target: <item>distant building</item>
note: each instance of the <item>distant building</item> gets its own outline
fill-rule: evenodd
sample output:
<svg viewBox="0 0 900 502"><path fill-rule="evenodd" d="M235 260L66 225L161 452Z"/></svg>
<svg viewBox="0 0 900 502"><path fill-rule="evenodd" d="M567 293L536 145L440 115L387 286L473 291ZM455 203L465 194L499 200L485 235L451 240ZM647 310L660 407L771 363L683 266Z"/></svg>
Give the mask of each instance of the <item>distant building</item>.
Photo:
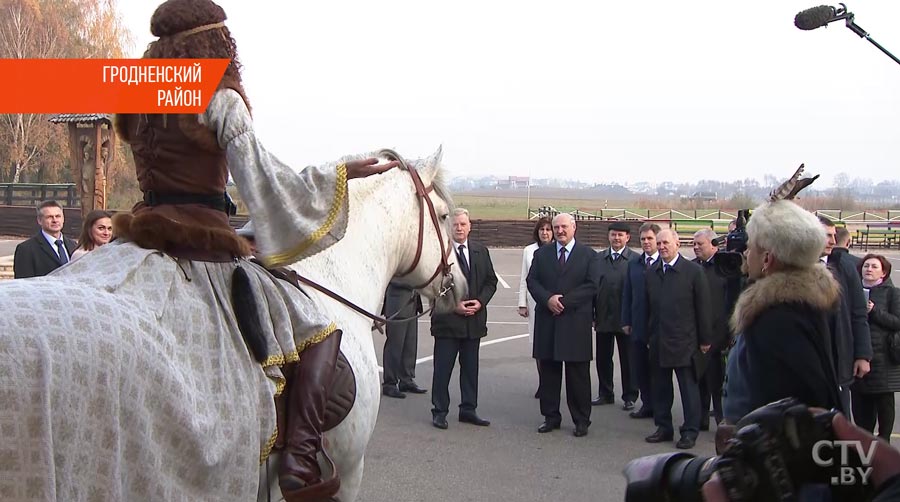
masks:
<svg viewBox="0 0 900 502"><path fill-rule="evenodd" d="M496 189L506 190L510 190L525 189L529 186L530 181L529 177L515 176L510 176L505 180L498 180L496 184Z"/></svg>
<svg viewBox="0 0 900 502"><path fill-rule="evenodd" d="M688 196L682 195L681 198L684 199L688 199L697 202L714 202L718 200L717 192L703 191L698 191Z"/></svg>

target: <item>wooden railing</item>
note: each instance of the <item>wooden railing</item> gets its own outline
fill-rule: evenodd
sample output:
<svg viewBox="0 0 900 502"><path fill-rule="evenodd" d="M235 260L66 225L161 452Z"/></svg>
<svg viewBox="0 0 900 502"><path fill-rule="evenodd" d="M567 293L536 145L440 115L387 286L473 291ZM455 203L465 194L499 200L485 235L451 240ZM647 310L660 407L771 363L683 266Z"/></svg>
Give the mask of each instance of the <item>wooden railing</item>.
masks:
<svg viewBox="0 0 900 502"><path fill-rule="evenodd" d="M75 184L39 184L17 183L0 183L0 205L13 206L35 207L45 200L54 200L58 202L64 207L80 207Z"/></svg>

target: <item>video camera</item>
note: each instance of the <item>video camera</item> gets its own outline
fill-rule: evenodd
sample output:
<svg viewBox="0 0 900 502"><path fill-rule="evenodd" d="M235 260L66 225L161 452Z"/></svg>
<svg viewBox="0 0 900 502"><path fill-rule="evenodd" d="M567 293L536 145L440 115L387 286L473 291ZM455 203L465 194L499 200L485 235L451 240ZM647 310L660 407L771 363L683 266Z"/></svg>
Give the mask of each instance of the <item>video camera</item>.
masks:
<svg viewBox="0 0 900 502"><path fill-rule="evenodd" d="M823 455L821 441L832 447L834 438L831 421L837 412L833 410L814 414L795 398L786 398L753 411L738 422L736 435L729 439L723 455L716 457L698 457L682 452L660 454L632 460L623 471L627 481L625 502L652 501L703 501L701 487L717 472L731 502L772 501L797 501L800 488L807 484L806 489L821 489L830 492L834 501L864 502L873 499L875 493L871 484L855 483L844 485L834 482L842 479L843 468L864 469L859 454L850 449L844 465L838 465L839 452L832 451L832 460L825 465L815 460Z"/></svg>
<svg viewBox="0 0 900 502"><path fill-rule="evenodd" d="M735 221L735 229L731 231L725 236L718 237L712 241L713 246L720 247L724 242L726 246L726 251L717 252L713 258L714 265L719 273L724 276L730 278L736 278L742 275L743 254L747 247L748 238L745 227L751 215L751 210L748 209L738 210L738 215Z"/></svg>

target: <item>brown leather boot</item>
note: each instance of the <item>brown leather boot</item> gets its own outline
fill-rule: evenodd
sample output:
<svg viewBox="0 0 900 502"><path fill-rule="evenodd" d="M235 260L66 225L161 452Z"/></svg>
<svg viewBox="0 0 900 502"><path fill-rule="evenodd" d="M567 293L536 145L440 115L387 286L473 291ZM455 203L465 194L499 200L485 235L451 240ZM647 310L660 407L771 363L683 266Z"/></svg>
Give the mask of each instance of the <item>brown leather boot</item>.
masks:
<svg viewBox="0 0 900 502"><path fill-rule="evenodd" d="M279 483L286 502L319 502L332 501L340 487L340 479L332 461L323 448L323 427L326 403L340 346L341 332L337 330L321 342L310 346L301 353L299 361L294 364L287 403L287 427L284 438L285 443L279 475ZM321 450L331 467L332 476L323 480L316 456Z"/></svg>

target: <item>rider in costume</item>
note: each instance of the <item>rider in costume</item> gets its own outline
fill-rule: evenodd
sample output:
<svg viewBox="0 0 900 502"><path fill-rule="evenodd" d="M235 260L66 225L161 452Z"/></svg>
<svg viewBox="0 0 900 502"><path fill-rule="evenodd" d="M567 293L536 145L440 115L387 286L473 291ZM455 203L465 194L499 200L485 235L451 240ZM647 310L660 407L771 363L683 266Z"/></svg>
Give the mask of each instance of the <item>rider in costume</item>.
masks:
<svg viewBox="0 0 900 502"><path fill-rule="evenodd" d="M148 46L144 58L226 58L232 60L205 113L198 115L117 115L116 130L132 149L143 200L136 205L130 215L117 215L115 226L118 238L173 256L194 282L207 279L229 282L235 269L243 268L266 301L260 301L261 309L275 317L270 298L281 294L288 322L282 324L293 333L276 333L265 340L266 353L262 365L267 375L277 380L277 396L283 389L286 400L286 430L278 430L284 446L279 482L287 501L328 500L340 488L337 474L324 480L316 458L323 449L322 438L327 394L339 348L341 332L298 290L276 284L263 269L244 260L251 251L229 224L230 200L225 193L229 170L254 221L257 256L268 266L286 265L323 250L343 237L348 219L347 180L384 172L397 164L375 165L376 159L352 161L337 166L309 167L297 174L265 150L255 137L248 101L242 85L235 42L225 24L225 10L210 0L168 0L157 8L151 19L151 32L159 39ZM226 317L236 316L230 302L220 303Z"/></svg>

